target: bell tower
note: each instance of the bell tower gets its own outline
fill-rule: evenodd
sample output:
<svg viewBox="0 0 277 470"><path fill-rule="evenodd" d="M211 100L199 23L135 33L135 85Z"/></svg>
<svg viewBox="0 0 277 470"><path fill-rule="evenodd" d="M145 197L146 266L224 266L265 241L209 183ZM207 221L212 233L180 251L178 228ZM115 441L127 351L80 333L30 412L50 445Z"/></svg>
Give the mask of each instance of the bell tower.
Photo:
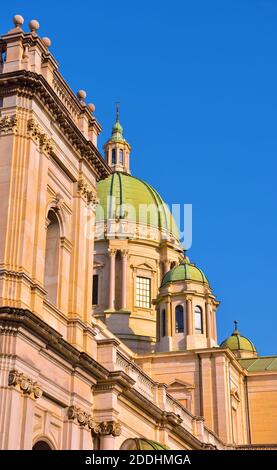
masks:
<svg viewBox="0 0 277 470"><path fill-rule="evenodd" d="M108 164L111 168L113 172L120 172L130 174L130 156L131 146L123 136L123 128L119 121L119 103L116 103L116 121L112 129L112 134L110 138L104 145L105 159Z"/></svg>

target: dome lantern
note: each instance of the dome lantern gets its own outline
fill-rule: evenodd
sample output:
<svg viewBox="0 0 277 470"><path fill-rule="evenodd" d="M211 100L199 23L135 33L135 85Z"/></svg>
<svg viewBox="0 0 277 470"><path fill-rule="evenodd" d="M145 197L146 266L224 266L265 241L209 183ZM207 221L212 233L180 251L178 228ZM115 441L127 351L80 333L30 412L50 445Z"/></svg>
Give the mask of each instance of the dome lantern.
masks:
<svg viewBox="0 0 277 470"><path fill-rule="evenodd" d="M114 125L112 129L112 134L110 138L104 145L105 158L107 162L111 168L113 172L121 172L125 173L130 174L130 153L131 147L123 135L123 128L119 121L119 103L116 103L116 120Z"/></svg>

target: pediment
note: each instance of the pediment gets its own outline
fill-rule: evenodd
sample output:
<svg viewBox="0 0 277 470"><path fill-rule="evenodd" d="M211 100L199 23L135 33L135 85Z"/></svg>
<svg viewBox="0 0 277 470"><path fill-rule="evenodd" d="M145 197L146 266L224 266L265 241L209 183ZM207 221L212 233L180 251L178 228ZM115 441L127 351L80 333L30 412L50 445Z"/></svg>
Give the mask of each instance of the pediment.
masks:
<svg viewBox="0 0 277 470"><path fill-rule="evenodd" d="M144 269L153 271L154 270L154 266L149 265L151 264L146 263L142 263L140 264L134 265L131 267L138 269Z"/></svg>
<svg viewBox="0 0 277 470"><path fill-rule="evenodd" d="M187 391L191 390L195 388L195 385L188 383L178 379L175 379L174 381L169 384L168 385L168 390L170 391L175 390L177 391L186 389Z"/></svg>

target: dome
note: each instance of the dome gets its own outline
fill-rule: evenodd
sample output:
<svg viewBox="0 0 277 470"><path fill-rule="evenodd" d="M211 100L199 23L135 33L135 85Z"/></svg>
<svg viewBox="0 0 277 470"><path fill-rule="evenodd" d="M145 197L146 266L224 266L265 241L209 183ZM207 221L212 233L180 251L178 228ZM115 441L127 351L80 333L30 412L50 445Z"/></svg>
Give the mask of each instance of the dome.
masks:
<svg viewBox="0 0 277 470"><path fill-rule="evenodd" d="M230 336L221 343L220 347L227 348L228 348L233 351L247 351L255 353L256 349L252 341L245 337L241 335L240 334L237 328L237 323L235 320L235 329L231 336Z"/></svg>
<svg viewBox="0 0 277 470"><path fill-rule="evenodd" d="M162 280L162 286L170 282L190 280L200 282L204 284L209 284L208 280L202 270L195 266L194 264L190 263L189 259L186 256L183 261L177 266L173 268L165 274Z"/></svg>
<svg viewBox="0 0 277 470"><path fill-rule="evenodd" d="M133 176L120 172L115 172L97 183L97 192L99 200L99 205L96 211L96 223L105 220L119 219L130 222L136 222L140 224L145 224L164 231L173 236L179 243L179 231L172 215L168 207L155 189L145 182ZM113 196L114 202L111 199ZM147 210L142 209L147 208Z"/></svg>
<svg viewBox="0 0 277 470"><path fill-rule="evenodd" d="M125 142L125 140L123 136L123 128L117 119L112 129L112 135L109 140L109 142Z"/></svg>

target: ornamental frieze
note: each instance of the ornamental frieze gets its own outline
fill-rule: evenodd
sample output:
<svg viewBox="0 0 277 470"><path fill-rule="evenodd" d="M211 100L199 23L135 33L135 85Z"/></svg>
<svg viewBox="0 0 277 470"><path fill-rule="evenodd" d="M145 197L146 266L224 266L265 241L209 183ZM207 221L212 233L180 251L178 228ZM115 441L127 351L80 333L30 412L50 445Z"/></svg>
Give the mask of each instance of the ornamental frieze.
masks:
<svg viewBox="0 0 277 470"><path fill-rule="evenodd" d="M23 373L22 373L15 369L14 369L9 372L8 383L9 386L13 386L17 388L23 392L23 393L28 395L32 395L37 399L41 397L42 395L42 390L41 385L37 383L39 382L33 381Z"/></svg>
<svg viewBox="0 0 277 470"><path fill-rule="evenodd" d="M0 119L0 133L5 133L16 132L17 130L18 120L16 115L12 115L14 116L4 116L4 117Z"/></svg>

